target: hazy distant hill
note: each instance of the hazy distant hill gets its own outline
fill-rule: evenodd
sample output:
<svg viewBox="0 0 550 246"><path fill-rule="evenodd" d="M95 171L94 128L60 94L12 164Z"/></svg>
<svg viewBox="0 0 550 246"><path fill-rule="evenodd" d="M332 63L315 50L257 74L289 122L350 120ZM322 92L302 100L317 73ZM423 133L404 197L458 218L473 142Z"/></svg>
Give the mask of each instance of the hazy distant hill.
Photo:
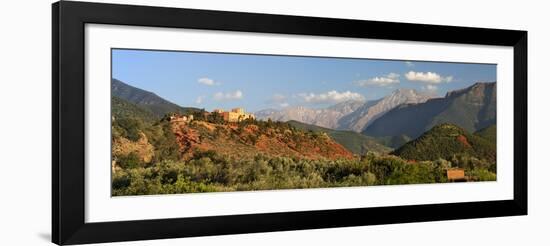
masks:
<svg viewBox="0 0 550 246"><path fill-rule="evenodd" d="M361 155L366 153L369 151L380 153L387 153L391 151L391 149L379 143L373 138L351 131L346 131L336 130L325 128L296 121L288 121L287 123L299 129L308 130L327 133L330 137L350 151L355 154Z"/></svg>
<svg viewBox="0 0 550 246"><path fill-rule="evenodd" d="M496 161L496 147L489 141L476 135L469 133L463 129L455 125L449 124L442 124L434 127L416 139L407 143L392 153L402 158L410 160L436 160L440 158L450 160L452 159L454 155L463 154L482 160L486 160L492 162Z"/></svg>
<svg viewBox="0 0 550 246"><path fill-rule="evenodd" d="M197 108L181 107L171 102L166 100L159 96L154 93L141 89L131 86L121 81L116 79L112 79L111 88L111 95L125 100L135 104L152 112L156 117L161 117L167 113L174 112L184 112L198 110Z"/></svg>
<svg viewBox="0 0 550 246"><path fill-rule="evenodd" d="M451 123L459 126L469 132L474 132L496 123L496 83L492 83L477 83L465 89L450 92L443 98L430 99L424 103L416 104L403 104L386 113L375 121L363 131L364 134L376 137L399 136L404 135L415 139L426 131L439 124L446 123Z"/></svg>
<svg viewBox="0 0 550 246"><path fill-rule="evenodd" d="M281 110L269 109L259 111L254 114L259 119L264 120L271 119L274 121L280 121L284 122L293 120L305 123L333 129L338 128L338 123L339 119L355 110L364 104L364 101L352 101L343 102L324 109L315 109L301 106L293 107L289 107Z"/></svg>

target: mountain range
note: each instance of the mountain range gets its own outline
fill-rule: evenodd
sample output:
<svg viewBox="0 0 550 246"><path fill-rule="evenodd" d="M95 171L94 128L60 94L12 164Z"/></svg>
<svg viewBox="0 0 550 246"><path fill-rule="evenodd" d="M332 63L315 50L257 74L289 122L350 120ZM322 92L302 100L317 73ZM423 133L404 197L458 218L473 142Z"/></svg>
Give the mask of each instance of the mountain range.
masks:
<svg viewBox="0 0 550 246"><path fill-rule="evenodd" d="M270 119L274 121L282 121L284 122L293 120L308 124L314 125L327 128L335 129L339 128L339 120L343 117L353 112L364 104L364 101L352 101L347 101L322 109L315 109L302 106L293 107L289 107L282 110L268 109L255 112L256 117L261 120L265 120Z"/></svg>
<svg viewBox="0 0 550 246"><path fill-rule="evenodd" d="M271 119L275 121L295 121L327 128L342 130L351 130L356 132L360 132L371 123L386 112L403 103L423 103L432 97L427 94L420 93L412 89L399 89L394 91L389 95L381 99L368 101L358 101L354 100L342 102L323 109L314 109L302 106L285 108L281 110L271 109L262 110L255 113L257 118L263 120Z"/></svg>
<svg viewBox="0 0 550 246"><path fill-rule="evenodd" d="M413 104L402 104L389 111L370 124L362 133L366 135L377 137L406 136L413 139L418 137L435 126L444 123L450 123L459 126L469 132L475 132L491 125L496 124L496 82L490 83L477 83L469 87L459 90L448 92L444 98L433 98L423 103Z"/></svg>

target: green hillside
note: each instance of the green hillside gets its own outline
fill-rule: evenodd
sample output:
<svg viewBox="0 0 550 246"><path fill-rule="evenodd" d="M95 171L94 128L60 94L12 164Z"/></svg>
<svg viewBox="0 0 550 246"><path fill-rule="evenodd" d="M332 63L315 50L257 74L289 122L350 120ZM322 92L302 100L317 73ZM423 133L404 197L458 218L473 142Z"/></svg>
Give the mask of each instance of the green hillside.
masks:
<svg viewBox="0 0 550 246"><path fill-rule="evenodd" d="M118 97L112 95L111 100L111 112L112 116L116 119L125 118L138 118L144 121L148 122L152 122L155 118L155 117L151 111L144 108L138 106L132 103Z"/></svg>
<svg viewBox="0 0 550 246"><path fill-rule="evenodd" d="M488 127L487 127L476 132L474 134L487 140L492 143L496 146L497 134L497 130L496 125L492 125Z"/></svg>
<svg viewBox="0 0 550 246"><path fill-rule="evenodd" d="M178 112L183 113L199 111L200 110L196 108L186 107L182 107L175 104L162 98L154 93L138 88L134 87L116 79L112 79L111 86L111 92L113 96L123 99L149 111L154 115L159 118L164 116L165 114Z"/></svg>
<svg viewBox="0 0 550 246"><path fill-rule="evenodd" d="M443 159L450 160L459 156L473 157L479 160L484 160L493 164L496 160L496 150L494 144L483 138L467 132L463 129L455 125L449 124L442 124L436 126L418 138L404 145L392 153L393 154L405 159L418 161Z"/></svg>
<svg viewBox="0 0 550 246"><path fill-rule="evenodd" d="M391 148L385 146L377 142L377 140L371 137L363 135L359 133L351 131L346 131L336 130L325 128L296 121L288 121L289 124L299 129L308 130L327 133L332 139L343 146L350 151L355 154L362 155L370 151L380 153L387 153L391 151Z"/></svg>

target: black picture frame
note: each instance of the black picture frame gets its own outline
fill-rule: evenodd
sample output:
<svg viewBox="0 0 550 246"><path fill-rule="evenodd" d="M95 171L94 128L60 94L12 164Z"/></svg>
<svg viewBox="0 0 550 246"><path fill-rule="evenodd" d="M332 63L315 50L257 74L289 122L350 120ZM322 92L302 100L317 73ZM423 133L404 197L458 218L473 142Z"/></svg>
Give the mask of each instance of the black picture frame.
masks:
<svg viewBox="0 0 550 246"><path fill-rule="evenodd" d="M52 9L52 137L52 241L57 244L75 244L215 235L323 228L476 218L527 215L527 31L520 31L372 21L245 13L203 10L62 1L53 4ZM139 26L201 29L267 33L360 38L506 46L513 47L514 97L514 199L507 200L346 209L200 217L93 223L85 223L85 180L85 150L84 53L85 23L94 23Z"/></svg>

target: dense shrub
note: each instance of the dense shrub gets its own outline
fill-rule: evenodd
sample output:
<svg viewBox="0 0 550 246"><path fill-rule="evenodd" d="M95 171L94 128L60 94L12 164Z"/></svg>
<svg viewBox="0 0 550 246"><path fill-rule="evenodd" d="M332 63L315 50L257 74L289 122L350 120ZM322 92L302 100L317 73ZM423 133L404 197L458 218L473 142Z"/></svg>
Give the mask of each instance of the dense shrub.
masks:
<svg viewBox="0 0 550 246"><path fill-rule="evenodd" d="M155 148L154 162L159 162L165 160L179 160L181 156L179 149L179 145L177 143L175 135L172 132L170 124L167 122L161 122L148 127L143 130L146 135L151 143Z"/></svg>
<svg viewBox="0 0 550 246"><path fill-rule="evenodd" d="M139 140L140 136L140 132L144 127L143 121L141 119L135 118L117 118L113 123L112 125L113 129L113 136L118 136L126 138L130 140L135 141Z"/></svg>
<svg viewBox="0 0 550 246"><path fill-rule="evenodd" d="M163 161L148 167L139 166L131 169L125 169L117 171L113 178L112 186L114 195L170 194L177 193L208 192L252 190L285 189L362 186L381 185L435 183L447 182L445 170L455 164L442 159L434 161L408 162L398 157L389 155L381 156L369 154L360 159L348 160L313 160L282 157L270 157L263 155L258 155L249 160L241 160L230 159L218 155L212 151L197 152L191 159L184 161ZM469 160L475 168L469 169L470 164L464 165L467 171L466 175L476 181L496 180L496 174L478 165L475 161Z"/></svg>
<svg viewBox="0 0 550 246"><path fill-rule="evenodd" d="M121 168L128 169L136 168L142 165L142 163L138 154L134 152L132 152L127 155L118 156L117 163Z"/></svg>
<svg viewBox="0 0 550 246"><path fill-rule="evenodd" d="M491 172L488 170L484 169L480 169L476 168L477 169L469 170L467 173L467 175L471 177L473 180L478 181L496 181L497 178L495 173Z"/></svg>

